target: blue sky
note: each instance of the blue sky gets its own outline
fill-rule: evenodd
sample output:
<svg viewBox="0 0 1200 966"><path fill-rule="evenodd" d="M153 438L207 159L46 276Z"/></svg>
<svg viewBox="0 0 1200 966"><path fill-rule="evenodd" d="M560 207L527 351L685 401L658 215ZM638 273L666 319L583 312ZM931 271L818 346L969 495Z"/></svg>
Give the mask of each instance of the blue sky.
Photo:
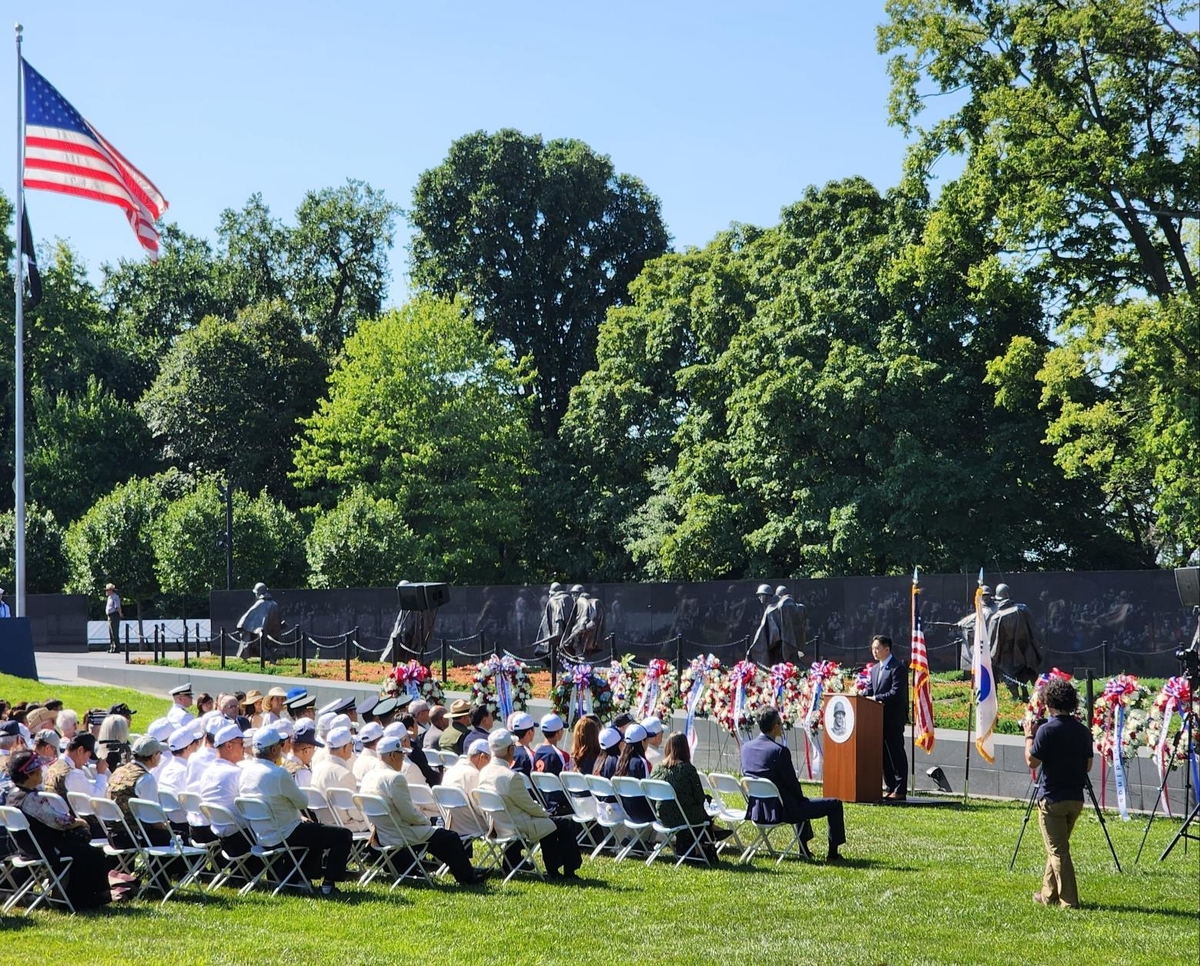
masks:
<svg viewBox="0 0 1200 966"><path fill-rule="evenodd" d="M453 139L472 130L513 127L545 137L579 137L658 194L676 248L703 244L732 221L768 224L809 185L857 174L884 188L899 180L903 135L886 124L887 77L884 58L875 52L875 26L883 17L883 2L629 3L352 3L212 2L192 5L29 0L14 5L25 28L24 55L83 115L159 186L172 205L166 216L190 232L211 238L219 213L259 191L274 213L288 220L305 191L359 177L406 206L419 173L443 160ZM27 193L36 238L67 237L93 272L105 261L141 257L132 232L117 208L41 192ZM403 299L408 229L402 223L393 255L392 300ZM15 63L9 58L7 97L0 98L0 129L15 133ZM0 186L12 196L16 165Z"/></svg>

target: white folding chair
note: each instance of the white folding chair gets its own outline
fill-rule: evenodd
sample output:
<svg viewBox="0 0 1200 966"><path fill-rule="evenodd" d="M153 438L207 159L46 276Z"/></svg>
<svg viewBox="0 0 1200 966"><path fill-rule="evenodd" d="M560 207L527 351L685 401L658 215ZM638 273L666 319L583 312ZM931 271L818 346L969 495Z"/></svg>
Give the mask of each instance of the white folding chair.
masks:
<svg viewBox="0 0 1200 966"><path fill-rule="evenodd" d="M577 842L587 850L595 848L599 843L595 835L597 820L596 800L592 795L585 776L576 772L563 771L558 777L548 773L536 773L553 778L558 784L572 809L571 820L578 825Z"/></svg>
<svg viewBox="0 0 1200 966"><path fill-rule="evenodd" d="M176 794L176 798L181 808L187 811L202 814L201 803L201 796L195 792L180 791Z"/></svg>
<svg viewBox="0 0 1200 966"><path fill-rule="evenodd" d="M676 868L686 860L701 861L706 865L713 865L704 846L716 849L707 821L697 825L691 824L679 804L675 790L669 783L659 780L645 779L641 782L643 793L655 811L656 819L653 829L661 838L645 862L651 865L670 841L674 838L677 857ZM664 807L673 804L681 819L682 823L668 823L664 818ZM691 843L685 851L679 848L679 837L682 833L690 837Z"/></svg>
<svg viewBox="0 0 1200 966"><path fill-rule="evenodd" d="M300 789L307 799L307 811L311 812L317 821L327 824L336 825L342 824L339 818L333 811L324 792L317 788L310 786Z"/></svg>
<svg viewBox="0 0 1200 966"><path fill-rule="evenodd" d="M362 870L366 868L368 858L366 851L370 836L370 831L360 827L366 820L355 802L356 792L340 787L332 787L326 790L325 797L335 823L352 830L352 848L350 861ZM360 826L357 830L350 824L351 820Z"/></svg>
<svg viewBox="0 0 1200 966"><path fill-rule="evenodd" d="M533 783L542 801L549 809L552 804L560 805L565 803L569 811L555 816L561 818L567 818L577 826L576 836L577 842L589 849L593 848L596 844L591 832L595 817L586 817L577 812L575 801L567 791L560 777L550 772L534 772L532 776ZM586 797L589 802L593 801L590 794Z"/></svg>
<svg viewBox="0 0 1200 966"><path fill-rule="evenodd" d="M90 800L93 813L103 828L107 837L107 842L101 848L107 855L117 860L119 871L129 874L133 874L142 850L137 845L138 840L115 801L105 798L92 797ZM124 831L132 845L127 847L114 845L114 834L119 831Z"/></svg>
<svg viewBox="0 0 1200 966"><path fill-rule="evenodd" d="M750 862L758 851L765 850L770 855L777 856L777 866L796 846L797 858L807 859L811 858L800 837L802 825L790 825L786 823L771 823L750 821L757 835L742 853L739 862ZM783 810L783 803L777 787L771 780L746 776L742 781L742 787L748 800L752 798L767 801L775 801L781 815ZM770 832L779 827L792 828L792 836L787 846L781 851L774 848L769 838Z"/></svg>
<svg viewBox="0 0 1200 966"><path fill-rule="evenodd" d="M734 832L728 839L717 844L718 855L728 844L741 851L745 847L739 832L748 822L746 818L746 806L735 799L743 799L745 793L739 779L728 773L714 772L707 776L708 786L711 790L712 802L706 809L715 820L728 826Z"/></svg>
<svg viewBox="0 0 1200 966"><path fill-rule="evenodd" d="M209 845L219 854L222 864L210 885L210 889L215 889L236 879L248 884L243 891L249 891L256 879L256 874L251 871L249 863L253 859L261 859L263 850L259 844L253 844L248 852L238 855L233 855L227 852L219 839ZM199 811L211 825L245 827L241 816L220 805L202 802L199 806Z"/></svg>
<svg viewBox="0 0 1200 966"><path fill-rule="evenodd" d="M368 848L365 857L372 860L368 863L364 860L364 871L359 880L359 885L367 885L390 867L396 875L389 888L389 893L404 881L433 885L433 881L425 867L422 857L425 849L407 845L386 846L381 843ZM374 826L374 820L389 816L388 804L381 796L360 793L353 795L353 803ZM402 869L393 861L397 855L406 855L409 863Z"/></svg>
<svg viewBox="0 0 1200 966"><path fill-rule="evenodd" d="M443 827L454 832L466 846L483 837L476 831L464 828L469 818L471 826L486 825L487 821L478 811L462 790L454 787L438 785L429 789L441 815Z"/></svg>
<svg viewBox="0 0 1200 966"><path fill-rule="evenodd" d="M460 757L458 754L452 751L437 751L440 763L443 768L449 768L454 766L459 761Z"/></svg>
<svg viewBox="0 0 1200 966"><path fill-rule="evenodd" d="M283 837L278 844L268 844L262 839L279 837L279 832L269 807L260 799L248 797L237 797L234 802L248 824L253 838L260 850L254 854L263 861L263 869L239 893L246 894L260 881L278 883L271 895L277 895L288 886L312 893L312 885L304 872L302 864L309 849L301 847L292 848ZM279 874L278 865L283 865L284 874Z"/></svg>
<svg viewBox="0 0 1200 966"><path fill-rule="evenodd" d="M630 836L621 852L617 855L618 861L628 856L636 849L644 850L648 853L652 851L654 834L654 821L636 821L630 817L628 808L625 807L625 800L641 798L645 798L641 785L641 780L626 776L618 776L610 780L625 812L623 824Z"/></svg>
<svg viewBox="0 0 1200 966"><path fill-rule="evenodd" d="M534 859L540 848L539 842L528 840L517 827L509 814L502 798L496 793L482 789L476 789L470 794L476 805L489 821L490 832L484 841L489 849L487 854L495 860L492 867L502 867L506 845L518 844L522 851L521 860L515 863L503 880L505 884L520 871L528 871L544 880L545 876ZM500 831L499 823L503 823L513 830L508 833Z"/></svg>
<svg viewBox="0 0 1200 966"><path fill-rule="evenodd" d="M86 793L78 792L67 792L67 798L68 804L73 814L77 817L83 819L94 817L94 810L91 803L91 799ZM92 838L89 844L96 848L102 849L108 842L108 838Z"/></svg>
<svg viewBox="0 0 1200 966"><path fill-rule="evenodd" d="M598 775L585 776L587 785L592 795L596 812L596 823L606 833L590 854L589 859L593 859L608 846L614 849L618 861L624 857L618 830L624 831L625 827L624 811L617 800L616 792L608 779ZM609 803L603 799L613 799Z"/></svg>
<svg viewBox="0 0 1200 966"><path fill-rule="evenodd" d="M194 883L198 886L198 891L203 895L203 888L197 878L209 859L209 852L206 848L184 845L169 824L165 810L160 803L133 797L128 804L136 824L147 874L139 891L139 897L148 889L158 889L163 895L163 905L176 892ZM155 845L151 840L148 826L160 824L169 829L170 845ZM184 873L173 886L171 880L170 867L173 862L182 865Z"/></svg>
<svg viewBox="0 0 1200 966"><path fill-rule="evenodd" d="M76 911L66 892L64 878L69 875L72 858L68 856L61 857L58 868L49 859L37 839L30 830L27 818L19 809L7 806L0 806L0 821L10 836L22 835L23 841L27 841L35 854L22 856L18 851L7 859L14 870L25 872L28 877L13 893L4 904L1 911L6 914L28 895L34 893L33 900L24 911L26 915L43 902L65 905L72 913Z"/></svg>

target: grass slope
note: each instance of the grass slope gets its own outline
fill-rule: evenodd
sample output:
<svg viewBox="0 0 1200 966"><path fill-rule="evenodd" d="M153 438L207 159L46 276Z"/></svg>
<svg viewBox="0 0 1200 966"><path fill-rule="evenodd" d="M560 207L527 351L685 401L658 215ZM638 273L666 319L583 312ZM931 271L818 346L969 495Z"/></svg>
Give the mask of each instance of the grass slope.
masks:
<svg viewBox="0 0 1200 966"><path fill-rule="evenodd" d="M136 713L132 730L139 731L150 721L166 713L170 706L170 701L163 697L156 697L133 690L106 686L87 686L50 684L0 673L0 697L12 703L23 701L44 702L47 698L56 697L64 701L64 707L76 710L82 715L92 708L100 708L106 710L115 703L124 702ZM0 952L0 964L4 955Z"/></svg>
<svg viewBox="0 0 1200 966"><path fill-rule="evenodd" d="M449 885L431 889L347 886L343 902L257 894L241 899L227 889L206 900L186 898L161 907L148 901L74 918L38 910L26 921L4 920L0 928L20 927L25 946L46 962L124 964L190 964L301 963L311 966L420 960L467 964L782 964L1088 964L1110 961L1157 966L1192 966L1200 960L1197 918L1200 850L1176 850L1164 864L1156 860L1176 823L1156 821L1141 865L1132 865L1143 823L1109 823L1126 872L1118 876L1094 816L1082 819L1073 838L1084 910L1066 911L1035 907L1028 897L1040 881L1043 854L1035 820L1029 825L1014 874L1006 870L1024 810L1018 806L979 803L953 810L848 806L849 863L842 867L758 860L751 870L728 863L713 871L598 859L581 870L589 884L576 888L524 881L462 890ZM21 962L17 945L0 946L0 962Z"/></svg>

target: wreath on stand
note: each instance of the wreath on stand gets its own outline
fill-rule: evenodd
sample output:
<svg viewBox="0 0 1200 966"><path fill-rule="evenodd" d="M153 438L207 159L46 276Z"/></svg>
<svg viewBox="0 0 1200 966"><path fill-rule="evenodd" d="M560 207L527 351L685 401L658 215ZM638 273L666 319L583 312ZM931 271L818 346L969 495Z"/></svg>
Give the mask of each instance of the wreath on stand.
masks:
<svg viewBox="0 0 1200 966"><path fill-rule="evenodd" d="M1030 698L1021 716L1022 727L1045 721L1048 716L1048 712L1045 702L1045 689L1051 680L1057 679L1069 682L1073 680L1071 675L1055 667L1051 671L1040 674L1032 687Z"/></svg>
<svg viewBox="0 0 1200 966"><path fill-rule="evenodd" d="M664 721L680 703L680 693L677 686L678 672L673 664L663 659L656 658L651 660L642 674L638 688L636 702L634 706L637 717L642 720L652 716Z"/></svg>
<svg viewBox="0 0 1200 966"><path fill-rule="evenodd" d="M472 705L485 706L494 714L499 713L502 720L506 720L513 711L525 711L532 696L532 687L525 663L510 655L499 657L494 654L486 660L476 665L471 691Z"/></svg>
<svg viewBox="0 0 1200 966"><path fill-rule="evenodd" d="M780 713L785 730L790 729L800 722L805 710L806 685L805 676L797 666L789 662L774 665L769 669L765 686L767 702Z"/></svg>
<svg viewBox="0 0 1200 966"><path fill-rule="evenodd" d="M750 730L757 712L765 705L762 684L762 672L754 662L744 660L738 662L709 689L710 711L720 726L733 735L739 738Z"/></svg>
<svg viewBox="0 0 1200 966"><path fill-rule="evenodd" d="M1144 743L1149 717L1148 711L1144 707L1148 691L1135 676L1122 674L1110 679L1106 684L1093 709L1092 732L1102 761L1101 788L1101 808L1105 805L1107 789L1105 774L1111 763L1116 786L1118 808L1122 819L1129 820L1125 763L1134 753L1135 745Z"/></svg>
<svg viewBox="0 0 1200 966"><path fill-rule="evenodd" d="M385 675L382 685L382 691L390 697L403 693L411 695L413 699L422 698L431 705L443 703L444 694L441 684L430 668L413 659L406 663L397 665Z"/></svg>
<svg viewBox="0 0 1200 966"><path fill-rule="evenodd" d="M627 654L619 660L612 660L606 672L609 686L612 692L611 710L614 715L629 711L631 706L633 688L632 655Z"/></svg>
<svg viewBox="0 0 1200 966"><path fill-rule="evenodd" d="M597 669L589 664L576 664L564 663L562 673L551 697L554 711L563 717L569 727L581 717L594 714L604 722L614 713L614 693L609 681L609 669Z"/></svg>

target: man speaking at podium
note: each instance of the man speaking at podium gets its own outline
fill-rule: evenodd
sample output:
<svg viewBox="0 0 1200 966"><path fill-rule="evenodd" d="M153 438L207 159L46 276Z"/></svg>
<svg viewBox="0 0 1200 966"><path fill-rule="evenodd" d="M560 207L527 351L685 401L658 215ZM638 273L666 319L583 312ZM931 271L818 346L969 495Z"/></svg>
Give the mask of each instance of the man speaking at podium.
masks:
<svg viewBox="0 0 1200 966"><path fill-rule="evenodd" d="M892 654L892 639L885 635L877 634L872 638L871 653L877 663L871 669L867 695L883 705L883 775L887 791L884 798L895 801L905 801L907 792L908 762L904 746L904 731L908 713L907 667Z"/></svg>

